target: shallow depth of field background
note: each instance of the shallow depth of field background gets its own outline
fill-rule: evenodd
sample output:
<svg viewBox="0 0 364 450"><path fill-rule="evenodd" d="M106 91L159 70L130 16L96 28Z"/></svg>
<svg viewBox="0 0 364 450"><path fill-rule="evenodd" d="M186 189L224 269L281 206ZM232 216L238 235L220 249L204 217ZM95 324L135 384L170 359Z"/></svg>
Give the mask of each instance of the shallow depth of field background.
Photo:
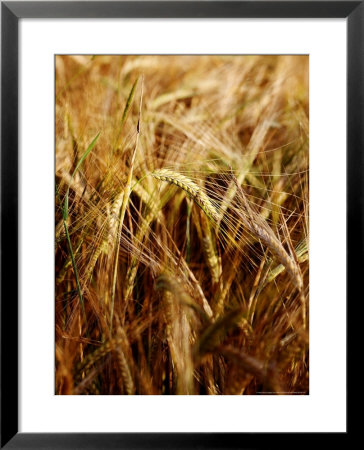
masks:
<svg viewBox="0 0 364 450"><path fill-rule="evenodd" d="M55 378L56 394L308 394L308 250L308 145L308 56L56 56L56 189L55 233L56 283ZM160 173L168 173L169 181L161 180ZM209 214L210 203L217 216ZM201 202L206 194L209 204Z"/></svg>

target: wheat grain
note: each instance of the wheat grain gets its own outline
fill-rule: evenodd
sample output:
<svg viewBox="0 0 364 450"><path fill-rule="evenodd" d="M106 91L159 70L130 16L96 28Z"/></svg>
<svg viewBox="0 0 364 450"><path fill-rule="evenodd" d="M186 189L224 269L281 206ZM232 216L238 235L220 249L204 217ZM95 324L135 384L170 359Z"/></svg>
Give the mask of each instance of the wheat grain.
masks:
<svg viewBox="0 0 364 450"><path fill-rule="evenodd" d="M122 189L117 195L114 200L111 210L109 220L109 228L108 241L110 253L112 254L117 240L118 229L120 212L122 205L124 197L124 190Z"/></svg>
<svg viewBox="0 0 364 450"><path fill-rule="evenodd" d="M133 395L135 392L135 387L128 363L121 345L122 342L127 342L127 338L125 333L123 329L119 325L117 332L118 341L120 344L116 349L116 353L118 364L120 369L121 375L126 392L129 395Z"/></svg>

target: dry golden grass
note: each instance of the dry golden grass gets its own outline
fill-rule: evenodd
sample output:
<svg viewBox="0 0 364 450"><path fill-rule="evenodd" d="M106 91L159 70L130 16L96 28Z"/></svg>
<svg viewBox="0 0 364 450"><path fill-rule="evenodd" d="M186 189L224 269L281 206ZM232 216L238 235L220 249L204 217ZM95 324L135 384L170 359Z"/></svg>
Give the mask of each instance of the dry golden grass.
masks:
<svg viewBox="0 0 364 450"><path fill-rule="evenodd" d="M308 228L308 56L104 56L56 56L56 209L55 214L56 304L56 394L307 394L308 390Z"/></svg>

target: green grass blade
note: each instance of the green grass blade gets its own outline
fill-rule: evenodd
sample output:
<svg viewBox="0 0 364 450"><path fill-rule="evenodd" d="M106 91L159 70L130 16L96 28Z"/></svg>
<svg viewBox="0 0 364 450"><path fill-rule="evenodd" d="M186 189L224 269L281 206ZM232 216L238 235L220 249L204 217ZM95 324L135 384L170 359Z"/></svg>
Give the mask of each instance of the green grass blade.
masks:
<svg viewBox="0 0 364 450"><path fill-rule="evenodd" d="M71 178L71 181L81 165L91 151L95 145L100 135L100 131L93 140L78 162L75 168Z"/></svg>
<svg viewBox="0 0 364 450"><path fill-rule="evenodd" d="M100 135L100 131L96 136L91 143L78 162L72 174L66 194L64 199L63 216L63 217L65 221L68 217L68 213L69 195L70 185L73 179L73 178L81 165L91 151L95 145Z"/></svg>

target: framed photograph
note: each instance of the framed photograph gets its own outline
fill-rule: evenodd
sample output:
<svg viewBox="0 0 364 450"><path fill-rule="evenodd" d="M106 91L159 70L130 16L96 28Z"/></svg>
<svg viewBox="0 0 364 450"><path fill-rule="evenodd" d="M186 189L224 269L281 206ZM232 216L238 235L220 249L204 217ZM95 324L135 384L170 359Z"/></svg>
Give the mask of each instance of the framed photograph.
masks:
<svg viewBox="0 0 364 450"><path fill-rule="evenodd" d="M218 1L1 2L1 448L268 448L294 439L327 438L327 432L347 440L347 304L363 271L363 179L363 29L364 7L361 1L223 2Z"/></svg>

